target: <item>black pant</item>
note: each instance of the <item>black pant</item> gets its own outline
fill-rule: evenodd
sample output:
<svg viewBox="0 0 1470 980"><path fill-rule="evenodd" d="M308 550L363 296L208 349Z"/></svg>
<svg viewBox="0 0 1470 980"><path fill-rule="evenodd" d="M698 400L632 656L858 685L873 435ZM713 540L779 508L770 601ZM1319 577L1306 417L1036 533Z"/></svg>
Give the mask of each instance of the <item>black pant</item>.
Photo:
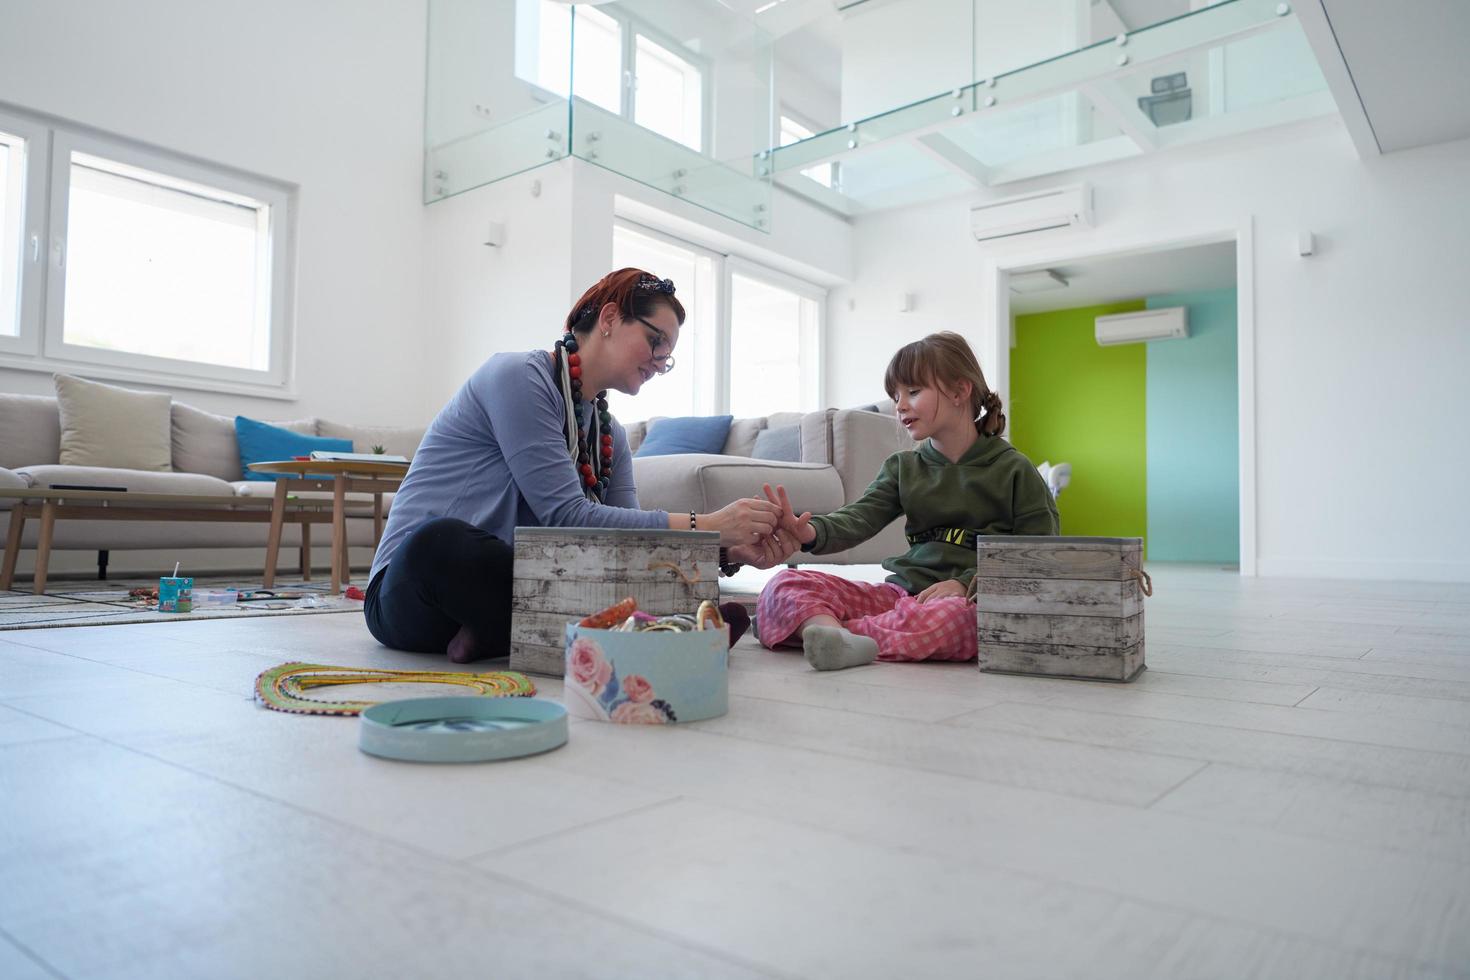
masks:
<svg viewBox="0 0 1470 980"><path fill-rule="evenodd" d="M513 547L476 526L454 518L438 518L425 523L409 535L389 563L370 583L364 603L365 620L372 635L383 645L404 651L442 653L463 625L470 629L480 656L508 656L513 559Z"/></svg>

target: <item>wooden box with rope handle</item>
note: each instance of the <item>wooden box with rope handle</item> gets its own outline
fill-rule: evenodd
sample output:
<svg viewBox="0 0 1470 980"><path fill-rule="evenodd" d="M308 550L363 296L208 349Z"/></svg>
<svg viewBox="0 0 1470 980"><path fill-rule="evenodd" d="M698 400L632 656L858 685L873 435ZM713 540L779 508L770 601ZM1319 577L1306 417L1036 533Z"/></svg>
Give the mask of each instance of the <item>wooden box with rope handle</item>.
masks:
<svg viewBox="0 0 1470 980"><path fill-rule="evenodd" d="M719 601L719 533L712 531L690 531L520 527L516 529L511 611L510 669L563 677L566 626L632 595L640 610L658 616L680 613L694 615L703 600Z"/></svg>
<svg viewBox="0 0 1470 980"><path fill-rule="evenodd" d="M977 608L978 660L981 671L1118 681L1132 681L1145 667L1144 600L1152 591L1151 582L1141 566L1142 538L1011 536L982 536L977 539L977 571L970 590Z"/></svg>

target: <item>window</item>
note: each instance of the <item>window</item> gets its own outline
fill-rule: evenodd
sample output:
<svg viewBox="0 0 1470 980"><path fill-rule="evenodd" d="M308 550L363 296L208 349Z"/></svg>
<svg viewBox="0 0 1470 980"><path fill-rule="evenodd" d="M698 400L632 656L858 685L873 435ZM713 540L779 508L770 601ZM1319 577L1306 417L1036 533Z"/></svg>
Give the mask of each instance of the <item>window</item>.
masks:
<svg viewBox="0 0 1470 980"><path fill-rule="evenodd" d="M636 39L635 122L698 151L702 148L702 126L703 112L702 75L695 65L640 33Z"/></svg>
<svg viewBox="0 0 1470 980"><path fill-rule="evenodd" d="M269 359L269 205L80 153L71 154L62 325L62 344L258 371L267 371Z"/></svg>
<svg viewBox="0 0 1470 980"><path fill-rule="evenodd" d="M814 409L819 406L803 395L816 391L819 312L819 301L810 286L804 290L774 281L775 275L742 265L730 277L729 368L729 411L737 417L761 416L772 412Z"/></svg>
<svg viewBox="0 0 1470 980"><path fill-rule="evenodd" d="M533 0L529 4L523 1L518 6L518 21L533 28L520 36L533 40L535 58L517 57L517 75L563 98L567 98L569 82L578 96L615 113L621 112L622 41L620 24L610 16L589 6L577 6L574 29L572 5L551 0ZM571 64L573 29L577 59L575 66Z"/></svg>
<svg viewBox="0 0 1470 980"><path fill-rule="evenodd" d="M786 146L811 137L815 134L812 128L783 113L779 117L778 146ZM801 173L827 188L833 188L837 181L838 162L832 162L803 169Z"/></svg>
<svg viewBox="0 0 1470 980"><path fill-rule="evenodd" d="M699 152L704 149L706 116L705 68L699 58L621 10L610 12L584 4L573 6L553 0L517 0L516 75L563 99L570 89L577 96Z"/></svg>
<svg viewBox="0 0 1470 980"><path fill-rule="evenodd" d="M619 418L629 421L658 417L731 413L742 418L782 411L816 410L822 403L820 367L824 289L730 255L721 254L621 220L614 226L614 268L633 266L674 280L687 316L675 354L677 367L667 375L650 381L637 397L616 409Z"/></svg>
<svg viewBox="0 0 1470 980"><path fill-rule="evenodd" d="M288 191L273 184L66 127L33 121L31 138L17 138L8 118L0 118L0 258L0 354L7 366L48 370L84 369L98 376L275 394L288 389L289 270Z"/></svg>
<svg viewBox="0 0 1470 980"><path fill-rule="evenodd" d="M0 336L17 337L20 331L20 280L24 239L23 204L26 170L26 140L19 135L0 130Z"/></svg>
<svg viewBox="0 0 1470 980"><path fill-rule="evenodd" d="M620 224L614 226L613 268L637 267L675 281L679 302L685 307L686 315L675 353L676 367L666 375L650 380L633 402L628 402L618 414L628 420L713 413L717 410L715 376L717 334L715 329L717 297L715 286L717 255L649 231Z"/></svg>

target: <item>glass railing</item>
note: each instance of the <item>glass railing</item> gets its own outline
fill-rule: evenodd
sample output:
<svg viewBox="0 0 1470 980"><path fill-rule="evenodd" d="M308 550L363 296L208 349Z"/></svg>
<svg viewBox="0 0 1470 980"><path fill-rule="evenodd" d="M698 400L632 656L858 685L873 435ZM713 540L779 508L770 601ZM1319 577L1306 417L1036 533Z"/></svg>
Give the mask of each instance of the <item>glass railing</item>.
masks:
<svg viewBox="0 0 1470 980"><path fill-rule="evenodd" d="M560 3L553 0L431 0L429 11L424 200L431 202L572 155L754 228L766 228L772 183L768 152L772 136L772 40L751 20L718 0L631 0L593 5Z"/></svg>
<svg viewBox="0 0 1470 980"><path fill-rule="evenodd" d="M1231 0L1105 40L829 129L772 152L778 183L847 215L891 207L1137 155L1170 146L1335 112L1319 68L1288 4L1272 0ZM841 178L830 188L820 186L800 172L835 161Z"/></svg>
<svg viewBox="0 0 1470 980"><path fill-rule="evenodd" d="M1125 24L1112 0L626 0L590 5L544 0L429 0L425 201L437 200L571 155L756 229L767 228L774 182L840 214L852 216L1334 112L1324 80L1289 4L1276 0L1228 0L1188 13L1191 0L1160 0L1149 9L1177 15L1153 24Z"/></svg>

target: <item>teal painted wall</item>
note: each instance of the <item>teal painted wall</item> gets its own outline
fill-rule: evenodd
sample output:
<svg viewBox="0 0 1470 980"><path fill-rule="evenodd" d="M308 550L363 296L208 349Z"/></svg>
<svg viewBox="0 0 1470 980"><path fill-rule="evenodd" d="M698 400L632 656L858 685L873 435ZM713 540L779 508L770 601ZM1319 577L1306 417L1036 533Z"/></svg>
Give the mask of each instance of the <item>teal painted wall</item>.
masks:
<svg viewBox="0 0 1470 980"><path fill-rule="evenodd" d="M1227 290L1149 297L1148 309L1183 305L1189 309L1189 338L1148 343L1146 374L1147 507L1148 551L1149 560L1234 563L1239 562L1239 469L1236 290Z"/></svg>

